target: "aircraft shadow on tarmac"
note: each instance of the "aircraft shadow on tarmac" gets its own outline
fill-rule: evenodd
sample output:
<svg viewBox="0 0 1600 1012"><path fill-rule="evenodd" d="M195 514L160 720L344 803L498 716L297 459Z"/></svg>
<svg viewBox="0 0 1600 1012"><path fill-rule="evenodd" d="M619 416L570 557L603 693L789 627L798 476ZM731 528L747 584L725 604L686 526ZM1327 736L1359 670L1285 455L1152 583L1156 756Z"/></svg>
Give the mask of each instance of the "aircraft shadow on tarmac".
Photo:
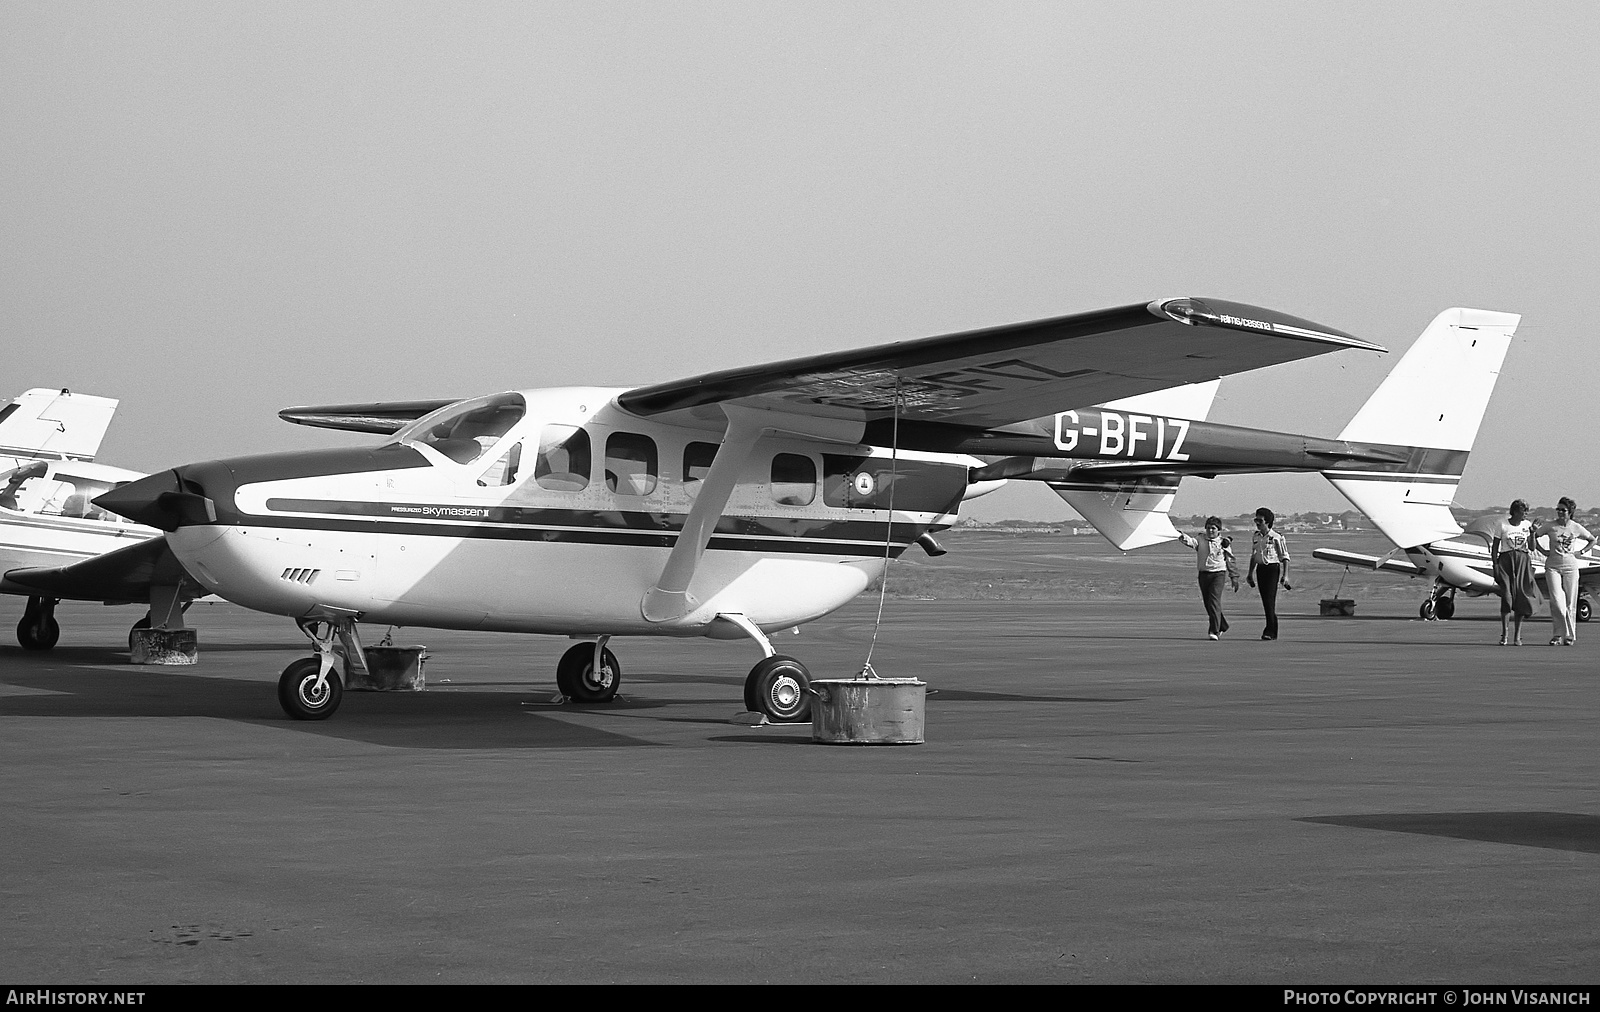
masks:
<svg viewBox="0 0 1600 1012"><path fill-rule="evenodd" d="M524 707L527 697L521 692L347 692L339 714L327 722L294 721L281 712L271 684L128 666L120 670L66 668L53 664L25 671L7 670L5 684L38 692L0 696L0 716L49 717L206 717L391 747L468 750L652 746L656 743L551 717L551 713L582 713L581 707L549 707L549 713ZM117 663L124 656L107 650L89 663ZM660 704L638 703L631 708L647 708ZM536 693L540 703L549 693ZM611 708L630 708L627 702Z"/></svg>
<svg viewBox="0 0 1600 1012"><path fill-rule="evenodd" d="M1297 820L1303 822L1396 832L1587 853L1600 853L1600 816L1574 813L1533 811L1517 812L1409 813L1310 817Z"/></svg>

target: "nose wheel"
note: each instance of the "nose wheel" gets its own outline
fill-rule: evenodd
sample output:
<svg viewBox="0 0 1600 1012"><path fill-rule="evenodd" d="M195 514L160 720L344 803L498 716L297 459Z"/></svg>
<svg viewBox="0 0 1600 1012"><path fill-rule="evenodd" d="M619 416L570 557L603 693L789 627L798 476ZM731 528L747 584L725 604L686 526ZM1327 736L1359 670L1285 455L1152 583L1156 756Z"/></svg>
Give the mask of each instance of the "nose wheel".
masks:
<svg viewBox="0 0 1600 1012"><path fill-rule="evenodd" d="M295 660L283 671L278 684L279 703L290 717L301 720L321 720L330 717L337 709L342 699L342 684L338 675L330 669L324 677L321 672L322 664L318 657Z"/></svg>
<svg viewBox="0 0 1600 1012"><path fill-rule="evenodd" d="M339 657L334 651L334 639L343 639L348 653L360 658L364 657L353 619L344 617L335 620L319 619L297 619L296 624L311 641L315 651L314 656L294 661L283 670L278 683L278 700L286 714L297 720L323 720L331 716L338 708L342 699L343 686L337 671Z"/></svg>
<svg viewBox="0 0 1600 1012"><path fill-rule="evenodd" d="M1456 589L1441 582L1433 590L1419 608L1419 616L1425 621L1441 620L1448 621L1455 615L1455 599Z"/></svg>

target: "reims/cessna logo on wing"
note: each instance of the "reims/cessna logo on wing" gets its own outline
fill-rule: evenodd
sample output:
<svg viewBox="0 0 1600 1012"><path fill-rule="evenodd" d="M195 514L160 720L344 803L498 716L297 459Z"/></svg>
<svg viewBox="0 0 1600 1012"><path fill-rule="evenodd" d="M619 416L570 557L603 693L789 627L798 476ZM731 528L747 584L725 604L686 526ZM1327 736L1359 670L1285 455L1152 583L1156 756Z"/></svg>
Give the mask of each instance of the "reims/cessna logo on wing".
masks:
<svg viewBox="0 0 1600 1012"><path fill-rule="evenodd" d="M1056 413L1054 443L1062 452L1093 456L1124 456L1141 459L1184 461L1191 458L1181 450L1191 425L1190 420L1137 414L1125 415L1113 411L1088 410L1081 419L1078 411ZM1097 443L1092 453L1087 446L1078 450L1082 437L1094 437ZM1094 422L1098 424L1088 425L1079 422Z"/></svg>
<svg viewBox="0 0 1600 1012"><path fill-rule="evenodd" d="M1227 315L1219 315L1218 319L1225 324L1255 328L1269 331L1273 329L1272 325L1263 321Z"/></svg>

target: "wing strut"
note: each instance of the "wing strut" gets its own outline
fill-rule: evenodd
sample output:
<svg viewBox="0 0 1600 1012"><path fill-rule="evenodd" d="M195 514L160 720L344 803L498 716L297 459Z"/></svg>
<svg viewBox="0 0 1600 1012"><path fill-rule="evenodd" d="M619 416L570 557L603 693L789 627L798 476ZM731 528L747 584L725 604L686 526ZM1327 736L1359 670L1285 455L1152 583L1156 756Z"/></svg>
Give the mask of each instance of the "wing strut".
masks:
<svg viewBox="0 0 1600 1012"><path fill-rule="evenodd" d="M641 600L641 615L654 624L676 623L690 617L703 604L690 591L691 582L723 511L760 440L767 435L792 435L848 444L859 443L864 433L864 422L753 408L725 402L721 406L728 420L724 437L658 580Z"/></svg>

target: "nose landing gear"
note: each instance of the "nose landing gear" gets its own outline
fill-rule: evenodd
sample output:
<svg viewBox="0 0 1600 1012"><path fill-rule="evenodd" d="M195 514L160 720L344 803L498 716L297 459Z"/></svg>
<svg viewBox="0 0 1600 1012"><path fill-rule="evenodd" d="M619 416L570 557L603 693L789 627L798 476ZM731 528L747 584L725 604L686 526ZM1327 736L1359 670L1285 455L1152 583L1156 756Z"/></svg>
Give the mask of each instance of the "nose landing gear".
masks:
<svg viewBox="0 0 1600 1012"><path fill-rule="evenodd" d="M357 659L351 663L365 664L353 618L342 618L337 620L296 620L300 629L312 642L317 656L297 660L285 668L278 683L278 697L280 705L289 717L299 720L320 720L329 718L338 708L342 699L343 685L335 669L338 658L333 649L336 637L343 642L347 651Z"/></svg>
<svg viewBox="0 0 1600 1012"><path fill-rule="evenodd" d="M1419 615L1425 621L1442 620L1447 621L1453 618L1455 611L1455 602L1456 588L1442 583L1437 583L1419 609Z"/></svg>

